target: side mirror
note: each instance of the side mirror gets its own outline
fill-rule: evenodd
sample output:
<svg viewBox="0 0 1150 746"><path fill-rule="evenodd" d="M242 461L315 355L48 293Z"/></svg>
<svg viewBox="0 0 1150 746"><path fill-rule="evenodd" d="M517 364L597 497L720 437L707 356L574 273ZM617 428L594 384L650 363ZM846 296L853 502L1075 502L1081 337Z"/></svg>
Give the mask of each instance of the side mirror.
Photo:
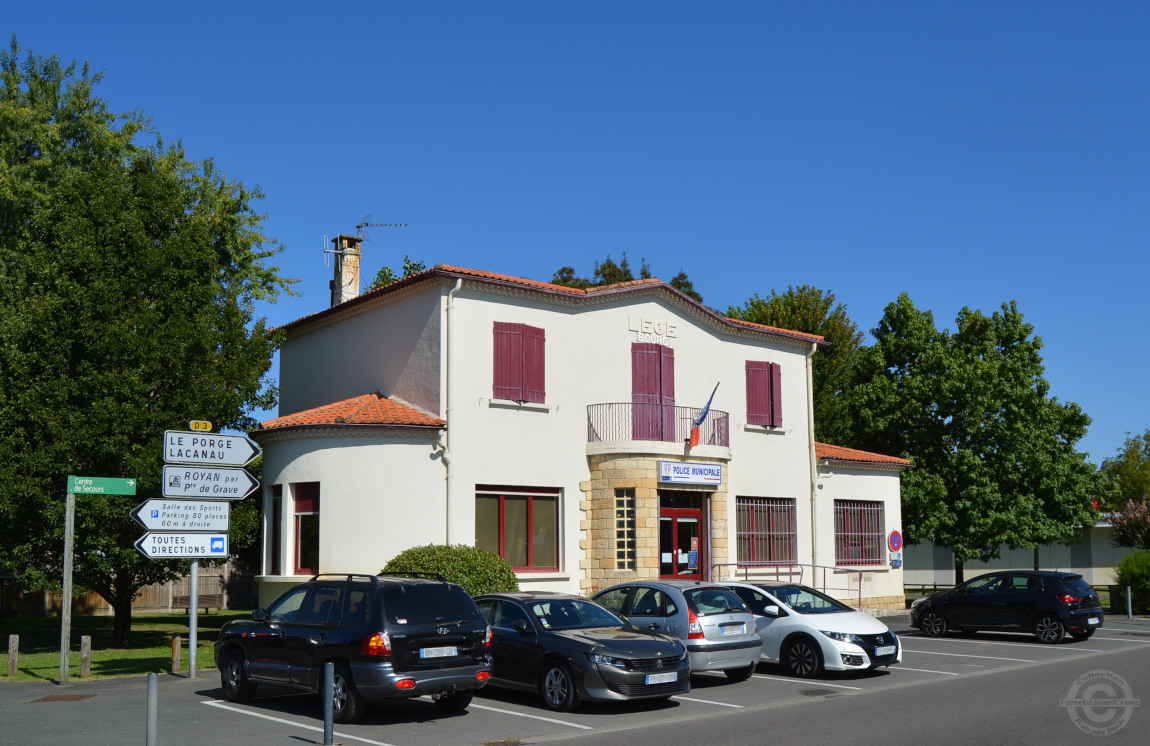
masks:
<svg viewBox="0 0 1150 746"><path fill-rule="evenodd" d="M522 635L527 636L533 634L533 629L529 623L525 620L519 619L521 620L516 620L512 623L512 627Z"/></svg>
<svg viewBox="0 0 1150 746"><path fill-rule="evenodd" d="M252 619L256 621L264 621L266 613L264 609L255 609L252 613Z"/></svg>
<svg viewBox="0 0 1150 746"><path fill-rule="evenodd" d="M619 617L625 624L630 625L632 624L630 619L626 616L619 613Z"/></svg>
<svg viewBox="0 0 1150 746"><path fill-rule="evenodd" d="M764 607L764 614L767 616L776 618L780 616L780 610L779 606L771 604Z"/></svg>

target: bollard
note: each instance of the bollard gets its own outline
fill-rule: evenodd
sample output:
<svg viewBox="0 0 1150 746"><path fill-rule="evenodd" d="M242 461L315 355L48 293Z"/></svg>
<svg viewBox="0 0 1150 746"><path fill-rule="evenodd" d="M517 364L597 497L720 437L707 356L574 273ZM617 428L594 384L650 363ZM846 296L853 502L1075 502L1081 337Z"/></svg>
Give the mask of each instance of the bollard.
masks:
<svg viewBox="0 0 1150 746"><path fill-rule="evenodd" d="M8 656L7 677L15 677L17 672L19 640L19 635L10 634L8 643Z"/></svg>
<svg viewBox="0 0 1150 746"><path fill-rule="evenodd" d="M90 675L91 653L91 636L85 635L81 637L81 641L80 677L85 678Z"/></svg>
<svg viewBox="0 0 1150 746"><path fill-rule="evenodd" d="M323 746L333 746L333 725L334 663L329 661L324 663L323 670L324 727L324 735Z"/></svg>
<svg viewBox="0 0 1150 746"><path fill-rule="evenodd" d="M147 702L146 725L146 746L157 746L158 692L158 674L154 673L149 673L147 683Z"/></svg>
<svg viewBox="0 0 1150 746"><path fill-rule="evenodd" d="M1127 617L1132 619L1132 593L1131 586L1128 585L1126 588L1127 606Z"/></svg>
<svg viewBox="0 0 1150 746"><path fill-rule="evenodd" d="M172 672L175 673L179 671L181 666L181 657L182 643L181 636L177 634L172 636L171 647L172 662L171 667Z"/></svg>

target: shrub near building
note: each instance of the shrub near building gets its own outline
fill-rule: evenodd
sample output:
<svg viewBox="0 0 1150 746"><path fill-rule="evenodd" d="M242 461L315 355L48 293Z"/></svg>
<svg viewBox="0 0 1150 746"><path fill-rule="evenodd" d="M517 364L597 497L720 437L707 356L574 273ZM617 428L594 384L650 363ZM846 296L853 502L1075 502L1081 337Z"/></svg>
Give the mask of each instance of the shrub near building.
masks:
<svg viewBox="0 0 1150 746"><path fill-rule="evenodd" d="M383 573L404 573L415 572L440 574L448 581L460 584L468 594L475 596L486 593L519 591L518 581L510 565L502 558L483 549L462 545L426 545L408 549L391 559L383 569Z"/></svg>
<svg viewBox="0 0 1150 746"><path fill-rule="evenodd" d="M1115 568L1116 582L1118 586L1119 607L1112 605L1112 611L1126 611L1126 588L1130 587L1133 600L1132 607L1132 612L1136 614L1144 614L1150 612L1150 552L1142 550L1135 550L1118 562Z"/></svg>

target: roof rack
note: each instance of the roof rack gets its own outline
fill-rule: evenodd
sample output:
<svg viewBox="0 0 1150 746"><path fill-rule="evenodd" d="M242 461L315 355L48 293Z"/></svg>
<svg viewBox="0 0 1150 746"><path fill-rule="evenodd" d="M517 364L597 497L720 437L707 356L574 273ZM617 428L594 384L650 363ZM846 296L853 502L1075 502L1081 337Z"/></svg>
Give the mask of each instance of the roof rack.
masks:
<svg viewBox="0 0 1150 746"><path fill-rule="evenodd" d="M378 584L378 579L374 576L366 574L327 573L326 573L321 573L312 577L308 582L315 582L321 579L330 580L338 580L346 582L370 582L374 584Z"/></svg>
<svg viewBox="0 0 1150 746"><path fill-rule="evenodd" d="M438 573L416 572L409 572L399 571L397 572L382 572L378 573L378 577L404 577L418 579L431 579L443 582L448 582L444 576Z"/></svg>

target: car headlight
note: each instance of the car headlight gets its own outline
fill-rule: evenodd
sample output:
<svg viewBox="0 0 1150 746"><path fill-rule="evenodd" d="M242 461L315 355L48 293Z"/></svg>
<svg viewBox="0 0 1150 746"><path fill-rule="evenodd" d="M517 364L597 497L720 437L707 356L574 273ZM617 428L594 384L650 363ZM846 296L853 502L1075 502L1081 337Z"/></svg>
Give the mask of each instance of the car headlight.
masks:
<svg viewBox="0 0 1150 746"><path fill-rule="evenodd" d="M610 666L623 669L627 667L627 660L621 658L600 654L588 654L590 661L595 664L600 665Z"/></svg>
<svg viewBox="0 0 1150 746"><path fill-rule="evenodd" d="M682 661L687 659L689 655L688 649L684 646L683 645L682 653L679 660Z"/></svg>
<svg viewBox="0 0 1150 746"><path fill-rule="evenodd" d="M821 633L829 638L842 642L857 644L862 643L862 638L859 636L854 634L838 632L824 631L820 630Z"/></svg>
<svg viewBox="0 0 1150 746"><path fill-rule="evenodd" d="M912 609L916 608L922 604L927 601L928 597L924 596L913 601L910 608Z"/></svg>

